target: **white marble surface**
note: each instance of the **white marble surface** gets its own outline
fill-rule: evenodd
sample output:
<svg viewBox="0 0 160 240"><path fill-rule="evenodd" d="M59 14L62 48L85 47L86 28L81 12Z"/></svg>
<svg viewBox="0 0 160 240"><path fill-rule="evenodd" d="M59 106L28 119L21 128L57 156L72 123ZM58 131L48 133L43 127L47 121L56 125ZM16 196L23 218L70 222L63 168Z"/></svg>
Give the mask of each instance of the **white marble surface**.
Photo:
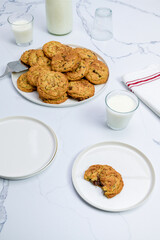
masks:
<svg viewBox="0 0 160 240"><path fill-rule="evenodd" d="M64 239L71 240L89 239L100 240L110 239L115 240L144 240L160 240L159 221L160 207L159 209L160 195L159 187L160 177L160 125L159 118L142 103L127 128L122 131L113 131L106 126L104 97L109 91L115 89L125 89L120 77L125 73L143 68L153 63L159 63L160 59L160 5L158 0L137 0L133 1L125 0L73 0L74 20L73 30L70 34L63 36L55 36L48 33L46 29L46 22L44 1L36 0L11 0L0 0L0 74L4 71L7 62L17 60L23 51L30 49L16 46L9 26L7 22L7 17L16 11L28 12L34 14L34 40L30 48L36 48L51 40L55 40L65 43L78 44L95 51L105 59L110 69L110 77L105 91L94 100L76 107L60 109L40 106L25 100L12 86L10 75L0 81L0 119L9 116L22 115L37 118L52 127L57 136L59 145L57 155L52 165L42 173L29 179L18 181L11 181L0 179L0 240L56 239L60 240ZM90 145L104 141L119 141L130 144L142 151L150 160L155 170L156 178L155 188L150 197L143 205L130 211L115 213L101 211L85 203L77 194L72 184L71 175L72 166L77 154ZM112 9L113 15L114 38L107 42L99 42L91 39L90 32L93 20L94 12L97 7L108 7Z"/></svg>

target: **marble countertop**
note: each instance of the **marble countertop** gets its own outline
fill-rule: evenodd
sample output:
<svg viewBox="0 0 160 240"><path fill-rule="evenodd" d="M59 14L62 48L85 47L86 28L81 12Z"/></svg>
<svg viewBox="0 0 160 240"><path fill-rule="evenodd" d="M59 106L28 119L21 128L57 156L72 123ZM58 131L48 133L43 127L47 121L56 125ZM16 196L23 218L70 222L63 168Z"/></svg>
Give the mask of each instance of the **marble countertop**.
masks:
<svg viewBox="0 0 160 240"><path fill-rule="evenodd" d="M18 1L0 0L0 74L4 72L7 63L18 59L26 49L40 47L45 43L52 40L84 46L95 51L103 57L109 66L110 77L105 90L93 100L78 106L67 108L53 108L41 106L28 101L19 94L13 86L9 75L0 80L0 118L11 116L28 116L41 120L54 130L58 139L58 151L54 162L43 172L33 177L18 181L12 181L0 179L0 236L1 240L56 239L78 240L82 239L97 240L116 239L125 240L160 240L159 221L160 207L159 209L160 195L159 187L160 177L160 120L151 110L141 102L139 108L126 129L119 131L110 130L106 124L106 116L104 99L108 92L115 89L126 89L122 82L122 75L128 72L135 71L160 61L160 5L158 0L139 1L119 0L73 0L73 15L74 21L73 30L70 34L63 36L55 36L48 33L46 27L45 4L43 0L26 0ZM156 177L155 186L151 195L141 206L128 211L112 213L96 209L82 200L73 187L71 176L72 166L77 155L87 147L103 141L116 141L129 144L139 149L149 158L154 168ZM20 47L15 44L10 27L7 22L7 17L16 11L28 12L34 14L34 40L30 47ZM91 38L91 28L96 7L107 7L113 10L113 39L106 42L96 41Z"/></svg>

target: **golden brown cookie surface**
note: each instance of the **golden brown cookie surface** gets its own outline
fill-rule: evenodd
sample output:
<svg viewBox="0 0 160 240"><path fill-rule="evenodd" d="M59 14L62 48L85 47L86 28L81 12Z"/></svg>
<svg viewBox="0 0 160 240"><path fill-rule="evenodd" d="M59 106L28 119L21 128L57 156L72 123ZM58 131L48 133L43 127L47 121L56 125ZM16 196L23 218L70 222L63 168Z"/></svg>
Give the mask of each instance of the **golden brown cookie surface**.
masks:
<svg viewBox="0 0 160 240"><path fill-rule="evenodd" d="M100 186L99 176L103 168L102 165L100 165L96 164L98 165L93 165L88 168L85 172L84 177L85 180L90 181L95 185L98 186Z"/></svg>
<svg viewBox="0 0 160 240"><path fill-rule="evenodd" d="M46 70L50 71L51 69L51 67L47 66L42 66L36 65L38 66L34 66L30 67L28 72L27 73L28 82L33 86L37 86L38 79L39 75L41 72L41 71Z"/></svg>
<svg viewBox="0 0 160 240"><path fill-rule="evenodd" d="M116 172L118 171L112 170L111 170L107 172L105 171L107 170L103 169L100 175L100 180L102 187L103 192L104 190L104 194L107 198L111 198L115 196L120 193L122 189L124 184L123 183L122 177L121 177L120 173Z"/></svg>
<svg viewBox="0 0 160 240"><path fill-rule="evenodd" d="M77 64L76 68L74 68L74 70L67 72L66 75L68 80L73 81L82 79L88 72L89 68L89 64L83 60L80 60Z"/></svg>
<svg viewBox="0 0 160 240"><path fill-rule="evenodd" d="M41 100L46 103L51 104L59 104L65 102L68 98L68 96L66 92L65 94L58 98L54 99L46 99L40 96Z"/></svg>
<svg viewBox="0 0 160 240"><path fill-rule="evenodd" d="M86 76L86 77L91 83L96 84L102 84L107 82L109 76L109 72L108 68L106 64L98 60L93 61L90 65L89 70Z"/></svg>
<svg viewBox="0 0 160 240"><path fill-rule="evenodd" d="M21 74L19 78L17 80L17 86L21 91L28 92L32 92L36 90L36 87L33 86L29 84L27 77L27 72L22 74Z"/></svg>
<svg viewBox="0 0 160 240"><path fill-rule="evenodd" d="M81 100L79 101L84 100L93 96L95 91L95 88L93 84L92 84L88 81L84 79L76 81L70 81L69 83L68 92L67 90L68 95L75 99L79 100Z"/></svg>
<svg viewBox="0 0 160 240"><path fill-rule="evenodd" d="M52 57L51 66L51 67L53 71L64 72L72 71L78 62L79 60L79 55L73 50L69 50L71 49L67 50L66 50L61 53L57 54L56 55Z"/></svg>
<svg viewBox="0 0 160 240"><path fill-rule="evenodd" d="M51 41L46 43L42 46L44 47L42 48L46 56L51 59L52 57L59 53L63 52L65 49L65 45L64 45L57 41Z"/></svg>
<svg viewBox="0 0 160 240"><path fill-rule="evenodd" d="M46 57L41 49L36 49L38 50L35 50L30 53L28 61L30 66L43 65L50 65L50 59L49 59Z"/></svg>
<svg viewBox="0 0 160 240"><path fill-rule="evenodd" d="M122 177L117 171L110 166L106 165L92 165L86 170L84 175L84 179L91 182L95 185L101 187L102 191L103 189L104 194L107 198L111 198L115 196L120 193L123 188L124 185Z"/></svg>
<svg viewBox="0 0 160 240"><path fill-rule="evenodd" d="M26 51L21 55L21 58L20 58L22 62L26 64L27 65L29 65L29 60L28 62L29 58L29 57L32 51L33 53L34 49L31 49Z"/></svg>
<svg viewBox="0 0 160 240"><path fill-rule="evenodd" d="M89 49L85 48L75 48L75 51L80 55L81 59L85 60L86 59L90 60L90 62L95 61L93 60L97 60L97 57L95 53Z"/></svg>
<svg viewBox="0 0 160 240"><path fill-rule="evenodd" d="M64 95L68 88L68 81L65 75L59 72L47 71L45 71L45 70L41 72L38 79L37 90L42 98L49 99L55 99L60 97Z"/></svg>

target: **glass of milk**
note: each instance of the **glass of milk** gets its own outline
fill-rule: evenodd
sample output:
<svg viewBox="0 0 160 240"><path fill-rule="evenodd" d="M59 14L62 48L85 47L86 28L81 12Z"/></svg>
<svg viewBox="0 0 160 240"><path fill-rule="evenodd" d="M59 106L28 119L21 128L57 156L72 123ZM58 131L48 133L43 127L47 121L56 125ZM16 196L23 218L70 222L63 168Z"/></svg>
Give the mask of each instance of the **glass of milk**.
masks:
<svg viewBox="0 0 160 240"><path fill-rule="evenodd" d="M92 32L91 34L93 39L101 41L103 41L111 39L113 37L112 28L112 10L108 8L97 8L95 11L95 16L93 26Z"/></svg>
<svg viewBox="0 0 160 240"><path fill-rule="evenodd" d="M120 130L126 128L131 118L138 107L139 105L139 101L138 99L132 92L123 90L115 90L108 93L108 94L105 99L106 106L107 120L107 125L112 129L116 130Z"/></svg>
<svg viewBox="0 0 160 240"><path fill-rule="evenodd" d="M8 21L11 26L11 28L13 32L15 39L17 45L22 46L27 46L31 44L33 40L33 23L34 17L30 14L16 14L8 17Z"/></svg>

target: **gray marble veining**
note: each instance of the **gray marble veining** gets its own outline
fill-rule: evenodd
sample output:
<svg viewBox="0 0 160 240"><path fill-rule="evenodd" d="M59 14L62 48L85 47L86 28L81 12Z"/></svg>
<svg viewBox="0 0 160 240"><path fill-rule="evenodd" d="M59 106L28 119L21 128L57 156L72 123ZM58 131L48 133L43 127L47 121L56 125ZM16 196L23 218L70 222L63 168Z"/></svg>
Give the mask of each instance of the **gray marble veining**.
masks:
<svg viewBox="0 0 160 240"><path fill-rule="evenodd" d="M44 3L44 1L29 1L31 0L23 1L25 0L19 1L15 0L11 1L5 0L7 1L1 1L0 6L0 27L6 24L8 16L13 14L17 12L26 13L30 12L30 11L38 5Z"/></svg>
<svg viewBox="0 0 160 240"><path fill-rule="evenodd" d="M114 36L112 41L116 48L116 45L119 45L119 48L125 48L125 53L126 51L129 53L126 53L119 54L117 50L117 56L110 55L106 53L104 48L103 43L98 42L93 39L92 38L91 34L92 30L92 26L94 17L94 13L92 7L92 2L90 1L83 0L79 0L76 5L76 8L77 14L81 20L83 27L90 38L92 43L96 49L103 53L106 57L110 58L113 62L122 58L126 58L138 53L140 54L144 54L151 53L159 58L159 54L151 47L160 44L160 40L156 40L151 38L151 40L147 41L137 41L133 40L133 42L125 41L123 41ZM137 11L147 16L150 15L155 18L158 18L160 24L160 15L151 11L148 11L137 7L132 4L129 4L121 1L107 0L106 1L102 1L105 7L108 3L112 4L113 9L116 6L121 5L121 7L127 7L129 11L130 9L135 11L135 15ZM94 9L94 11L96 7L99 7L97 3ZM133 49L132 51L130 50Z"/></svg>
<svg viewBox="0 0 160 240"><path fill-rule="evenodd" d="M0 192L0 232L1 232L4 225L7 220L7 213L5 208L4 203L7 197L9 185L9 181L7 180L2 180L2 190Z"/></svg>
<svg viewBox="0 0 160 240"><path fill-rule="evenodd" d="M24 232L30 233L28 239L33 235L35 239L43 239L43 229L47 234L50 230L52 238L58 226L58 220L65 229L64 216L67 226L72 226L65 231L70 233L72 238L76 239L77 233L73 230L83 227L81 232L86 231L87 239L91 239L95 240L102 239L117 239L118 234L120 240L139 240L144 239L149 240L152 233L149 229L150 225L147 213L159 214L156 204L159 204L159 195L157 194L153 202L148 204L146 208L130 213L108 213L96 210L81 201L75 193L71 185L68 170L71 166L74 157L77 153L79 143L84 140L82 135L82 140L75 142L72 151L68 152L72 144L69 139L70 129L63 127L64 121L70 124L70 117L77 120L75 116L77 115L85 127L86 121L82 118L89 118L88 115L92 111L92 107L85 112L85 105L83 109L84 115L79 113L81 109L74 109L74 112L70 110L66 109L60 113L57 109L53 111L50 109L41 109L37 106L31 105L20 97L19 98L10 86L9 91L13 93L13 100L16 106L14 110L17 113L32 114L47 121L50 119L51 126L57 130L60 152L57 161L56 167L62 171L62 176L57 180L61 182L55 182L58 176L58 172L51 174L53 169L49 172L37 178L35 186L34 180L15 185L22 193L21 197L13 195L14 189L10 197L8 194L9 190L9 181L1 179L0 200L0 234L2 234L2 240L9 240L5 237L9 235L9 228L6 223L7 219L7 211L5 203L7 197L7 204L12 204L12 196L14 200L24 204L21 209L23 215L25 211L27 220L23 219L23 223L21 226ZM123 72L128 70L128 66L134 65L138 68L144 60L144 66L151 62L158 62L160 57L160 38L157 30L160 25L160 16L158 8L158 1L156 2L157 8L152 5L152 1L134 1L124 0L120 1L116 0L74 0L76 15L81 25L75 26L78 28L82 26L82 34L91 47L101 54L111 66L112 73L116 80ZM139 119L134 122L136 126L134 132L130 129L126 132L119 133L107 131L96 126L97 130L93 138L96 139L95 135L100 133L103 139L128 141L131 143L139 144L142 149L145 144L144 150L148 151L151 143L155 160L159 152L159 121L148 113L147 109L142 107L139 115ZM142 26L146 22L152 21L152 25L147 28L142 33L140 28L138 32L131 32L127 27L123 28L124 21L115 31L114 38L106 43L93 40L91 34L95 9L100 6L112 8L114 14L118 9L127 15L126 17L130 16L130 24L134 22L133 15L137 17L142 16ZM44 0L0 0L0 41L2 31L7 28L7 17L13 13L20 11L25 13L34 11L42 11L44 7ZM13 113L10 106L11 102L7 102L6 113L1 106L0 113L3 118L3 112L9 115ZM32 232L32 218L29 213L33 211L33 222L40 231L40 235L34 235L36 231ZM157 235L154 240L159 240L160 235L158 236L159 227L157 221L151 230L156 229ZM139 239L133 237L137 236L139 228L146 231L145 238L141 238L141 233L139 233ZM21 224L21 215L19 210L16 217L16 224ZM36 33L40 40L45 33L39 28ZM118 26L119 21L121 17L114 16L114 24ZM67 35L62 39L72 42L72 36ZM140 222L141 214L144 215L144 225L140 226ZM31 221L29 230L22 226ZM50 35L46 35L44 41L53 39ZM14 45L8 46L11 53ZM117 234L115 230L113 226L119 227ZM97 102L97 108L104 108ZM119 83L115 81L114 84L115 89ZM41 218L36 218L36 214L40 214ZM159 164L157 160L157 173L159 168ZM21 99L17 105L16 99ZM6 53L6 62L9 56ZM2 87L6 84L1 81ZM52 221L55 221L55 226L52 225ZM23 235L27 240L27 234ZM154 214L150 218L154 219ZM69 178L67 183L66 176ZM76 41L79 42L78 36ZM74 223L71 218L75 219ZM89 124L93 124L90 120ZM153 126L149 123L153 122ZM94 113L91 117L94 118ZM100 227L103 226L103 231Z"/></svg>

